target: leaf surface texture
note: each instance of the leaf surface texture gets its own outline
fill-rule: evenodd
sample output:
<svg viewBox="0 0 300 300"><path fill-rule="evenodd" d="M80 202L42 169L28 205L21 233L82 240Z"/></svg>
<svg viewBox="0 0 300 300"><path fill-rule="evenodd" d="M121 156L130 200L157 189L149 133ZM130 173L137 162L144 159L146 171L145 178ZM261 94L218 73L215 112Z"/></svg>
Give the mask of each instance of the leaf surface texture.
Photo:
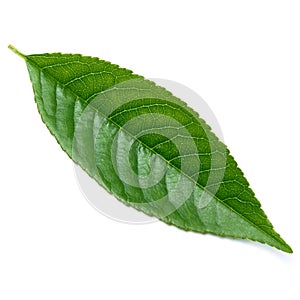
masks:
<svg viewBox="0 0 300 300"><path fill-rule="evenodd" d="M44 122L64 151L92 177L109 192L121 201L149 215L153 215L165 222L186 230L252 240L268 244L286 252L293 251L274 230L240 169L227 148L215 135L203 119L182 101L163 88L128 70L100 59L79 55L55 53L23 56L26 62L32 83L38 110Z"/></svg>

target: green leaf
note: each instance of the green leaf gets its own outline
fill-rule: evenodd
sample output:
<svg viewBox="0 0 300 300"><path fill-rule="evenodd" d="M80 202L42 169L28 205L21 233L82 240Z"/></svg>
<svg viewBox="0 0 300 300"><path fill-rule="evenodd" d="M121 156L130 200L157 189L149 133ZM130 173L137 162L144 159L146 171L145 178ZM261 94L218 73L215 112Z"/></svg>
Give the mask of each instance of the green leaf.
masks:
<svg viewBox="0 0 300 300"><path fill-rule="evenodd" d="M165 222L186 230L252 240L268 244L286 252L292 253L292 249L273 229L242 172L224 144L217 138L202 118L182 101L163 88L128 70L100 59L78 55L56 53L35 55L23 55L10 45L11 49L25 59L32 83L38 109L43 121L66 153L103 187L121 201L149 215L153 215Z"/></svg>

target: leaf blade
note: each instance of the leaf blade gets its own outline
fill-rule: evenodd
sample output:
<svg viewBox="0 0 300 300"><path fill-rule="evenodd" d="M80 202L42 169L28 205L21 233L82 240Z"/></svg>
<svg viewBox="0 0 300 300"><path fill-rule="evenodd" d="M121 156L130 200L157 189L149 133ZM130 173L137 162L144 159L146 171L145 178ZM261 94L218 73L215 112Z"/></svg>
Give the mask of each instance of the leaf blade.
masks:
<svg viewBox="0 0 300 300"><path fill-rule="evenodd" d="M86 108L99 95L118 85L126 85L128 81L139 80L139 100L122 103L109 115L105 115L108 133L104 129L95 144L91 145L89 154L96 152L96 171L91 163L85 162L87 167L82 166L86 171L110 192L122 201L149 214L159 216L163 221L184 229L249 239L268 244L291 254L291 249L275 231L261 208L259 203L244 176L226 147L218 140L204 121L184 103L165 90L127 70L98 59L76 55L65 55L57 54L30 55L25 57L32 82L39 111L45 124L69 156L74 159L72 151L76 125ZM183 155L177 154L169 140L162 144L158 137L138 138L129 130L123 127L136 117L137 116L156 114L156 119L148 120L149 124L157 122L157 115L162 114L166 117L173 118L176 129L185 134L184 127L196 145L198 158L201 162L200 169L194 182L193 191L186 200L178 206L170 202L166 209L172 209L172 204L176 209L162 218L155 207L142 207L137 204L140 199L150 203L157 200L157 196L164 197L171 192L182 174L192 182L193 174L185 174L182 169L185 155L195 155L188 149L182 149ZM155 189L142 189L138 186L134 186L134 180L128 184L120 179L113 161L104 163L109 157L115 137L119 131L124 131L130 141L134 139L140 143L133 156L144 162L155 156L162 159L167 165L166 174ZM185 173L193 169L193 161L190 157L186 161L190 168L186 168ZM148 99L140 95L146 89L154 98ZM211 159L212 148L221 154L215 154L216 161ZM131 162L136 169L141 169L141 163ZM170 128L167 132L175 141L175 135ZM112 93L112 102L116 99L116 94ZM226 156L226 165L224 166L224 152ZM154 139L159 141L153 145ZM107 168L104 172L103 165Z"/></svg>

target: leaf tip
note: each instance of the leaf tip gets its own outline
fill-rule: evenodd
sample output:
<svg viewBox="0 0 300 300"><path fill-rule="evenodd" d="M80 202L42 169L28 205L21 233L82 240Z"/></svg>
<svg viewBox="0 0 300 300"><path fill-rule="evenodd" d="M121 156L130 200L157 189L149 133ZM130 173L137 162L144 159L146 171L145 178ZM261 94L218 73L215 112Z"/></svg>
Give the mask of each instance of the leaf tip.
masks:
<svg viewBox="0 0 300 300"><path fill-rule="evenodd" d="M285 252L292 254L293 252L292 248L287 244L286 244L283 250Z"/></svg>
<svg viewBox="0 0 300 300"><path fill-rule="evenodd" d="M10 44L8 47L9 49L19 56L25 59L27 57L12 45Z"/></svg>

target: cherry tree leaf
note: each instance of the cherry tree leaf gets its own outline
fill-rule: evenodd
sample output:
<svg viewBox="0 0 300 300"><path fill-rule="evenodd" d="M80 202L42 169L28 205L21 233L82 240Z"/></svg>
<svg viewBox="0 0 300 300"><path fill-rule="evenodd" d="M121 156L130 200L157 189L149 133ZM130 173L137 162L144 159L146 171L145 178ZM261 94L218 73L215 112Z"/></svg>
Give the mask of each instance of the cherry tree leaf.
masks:
<svg viewBox="0 0 300 300"><path fill-rule="evenodd" d="M101 59L79 55L55 53L50 54L24 55L10 45L10 49L25 59L33 87L37 107L42 119L61 147L75 163L79 165L104 188L125 204L145 213L156 217L165 223L174 225L182 229L256 241L268 244L286 252L292 253L292 249L274 230L240 169L227 148L216 136L204 120L185 103L163 88L128 70Z"/></svg>

